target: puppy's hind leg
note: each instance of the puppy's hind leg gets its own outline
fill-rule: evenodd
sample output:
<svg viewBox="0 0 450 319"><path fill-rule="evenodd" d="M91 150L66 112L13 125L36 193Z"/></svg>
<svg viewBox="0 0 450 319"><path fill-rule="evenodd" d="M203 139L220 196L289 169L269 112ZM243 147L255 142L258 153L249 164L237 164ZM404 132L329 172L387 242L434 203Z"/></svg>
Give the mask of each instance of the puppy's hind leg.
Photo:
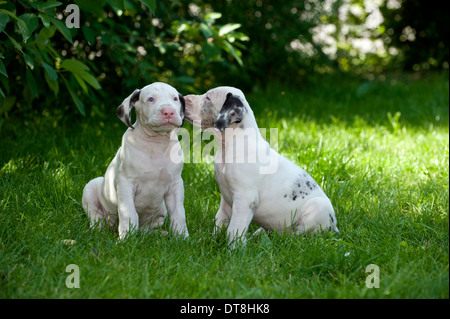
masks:
<svg viewBox="0 0 450 319"><path fill-rule="evenodd" d="M297 228L296 226L297 233L303 233L327 231L339 232L336 226L336 219L334 211L331 203L328 198L320 197L315 197L308 200L302 210L302 215L296 222Z"/></svg>
<svg viewBox="0 0 450 319"><path fill-rule="evenodd" d="M88 215L90 219L90 224L93 228L97 223L99 228L102 227L106 217L106 213L101 205L99 198L104 179L104 177L97 177L86 184L83 190L82 201L82 205L85 211Z"/></svg>

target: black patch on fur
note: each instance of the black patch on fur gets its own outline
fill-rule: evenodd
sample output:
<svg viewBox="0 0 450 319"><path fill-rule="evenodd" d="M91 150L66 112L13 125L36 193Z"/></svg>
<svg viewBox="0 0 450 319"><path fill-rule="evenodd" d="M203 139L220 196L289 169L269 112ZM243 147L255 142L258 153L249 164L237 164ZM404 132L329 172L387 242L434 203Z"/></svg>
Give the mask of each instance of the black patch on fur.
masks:
<svg viewBox="0 0 450 319"><path fill-rule="evenodd" d="M181 127L184 123L185 111L185 101L184 97L180 94L179 93L178 97L181 104L180 115L180 116L182 120Z"/></svg>
<svg viewBox="0 0 450 319"><path fill-rule="evenodd" d="M310 190L312 190L318 187L318 185L313 181L308 181L307 180L306 185Z"/></svg>
<svg viewBox="0 0 450 319"><path fill-rule="evenodd" d="M252 213L253 213L255 212L257 207L256 202L251 202L249 205L250 210L251 208Z"/></svg>
<svg viewBox="0 0 450 319"><path fill-rule="evenodd" d="M119 118L122 118L124 114L124 109L123 105L121 105L116 109L116 113Z"/></svg>
<svg viewBox="0 0 450 319"><path fill-rule="evenodd" d="M139 99L141 90L137 89L136 89L130 98L129 105L127 108L127 113L125 110L126 105L125 107L122 103L116 110L116 113L119 118L125 122L127 126L133 129L135 129L134 128L131 123L131 111L134 106L134 105Z"/></svg>
<svg viewBox="0 0 450 319"><path fill-rule="evenodd" d="M302 199L306 199L304 198L310 194L307 191L308 187L311 191L314 187L315 189L314 183L309 182L309 181L304 184L306 186L303 186L303 183L302 174L298 174L299 178L294 182L293 187L291 198L291 199L295 201L300 195Z"/></svg>
<svg viewBox="0 0 450 319"><path fill-rule="evenodd" d="M231 92L227 94L226 99L224 103L220 112L224 112L236 107L244 107L243 103L242 102L239 97L235 96L231 93Z"/></svg>
<svg viewBox="0 0 450 319"><path fill-rule="evenodd" d="M331 214L329 214L329 216L331 220L331 221L334 225L334 220Z"/></svg>
<svg viewBox="0 0 450 319"><path fill-rule="evenodd" d="M140 96L140 94L141 90L135 90L133 94L130 99L130 108L134 107L134 104L139 100Z"/></svg>
<svg viewBox="0 0 450 319"><path fill-rule="evenodd" d="M222 131L226 128L233 123L241 123L244 111L244 106L242 102L238 96L234 96L231 92L227 94L226 99L218 115L214 124L215 128ZM222 115L227 114L226 118Z"/></svg>

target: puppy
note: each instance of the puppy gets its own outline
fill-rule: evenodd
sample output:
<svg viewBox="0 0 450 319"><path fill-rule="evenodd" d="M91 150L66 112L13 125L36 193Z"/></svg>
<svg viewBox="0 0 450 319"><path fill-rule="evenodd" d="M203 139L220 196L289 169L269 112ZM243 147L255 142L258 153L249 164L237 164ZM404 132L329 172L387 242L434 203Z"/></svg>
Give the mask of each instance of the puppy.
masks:
<svg viewBox="0 0 450 319"><path fill-rule="evenodd" d="M245 243L245 235L252 220L266 230L290 231L298 234L326 230L337 231L335 214L331 202L311 176L299 167L273 150L260 134L254 115L241 90L231 87L220 87L210 90L202 95L185 95L186 107L186 119L193 124L205 130L212 129L219 146L215 156L214 172L221 194L220 206L215 218L216 230L226 227L232 249L239 241ZM269 159L269 168L266 161L260 159Z"/></svg>
<svg viewBox="0 0 450 319"><path fill-rule="evenodd" d="M181 153L181 148L177 139L170 139L170 135L174 130L182 125L184 117L184 98L177 90L168 84L156 82L134 92L123 101L116 111L119 118L129 127L122 137L122 145L108 167L104 176L93 179L84 187L82 199L82 206L90 218L91 227L99 223L100 227L106 223L113 226L119 217L119 237L123 240L129 231L142 227L148 230L162 225L168 213L170 218L171 228L175 233L188 237L183 203L184 199L183 181L181 177L183 163L175 163L170 160L170 152L174 149ZM133 107L136 111L136 123L131 125L131 111Z"/></svg>

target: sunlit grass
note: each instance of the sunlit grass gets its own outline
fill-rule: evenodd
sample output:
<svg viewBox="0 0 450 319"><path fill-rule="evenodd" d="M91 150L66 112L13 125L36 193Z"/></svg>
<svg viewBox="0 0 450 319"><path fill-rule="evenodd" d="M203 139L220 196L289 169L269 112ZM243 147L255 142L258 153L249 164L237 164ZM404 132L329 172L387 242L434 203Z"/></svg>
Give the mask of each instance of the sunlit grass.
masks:
<svg viewBox="0 0 450 319"><path fill-rule="evenodd" d="M246 93L261 128L278 127L278 151L308 171L324 189L335 207L340 233L306 237L295 237L288 234L266 234L249 240L246 248L228 252L225 237L213 238L212 230L221 195L214 179L212 164L192 163L184 165L185 203L190 239L183 240L168 236L138 234L117 245L118 234L107 230L98 231L89 229L88 220L80 205L82 188L90 179L103 174L118 147L125 127L115 118L114 110L105 118L85 119L75 123L47 124L20 126L13 121L2 128L0 164L0 297L5 298L302 298L448 298L448 269L449 154L448 77L435 76L416 80L402 80L379 82L341 81L319 81L298 89L273 84L263 91ZM73 262L80 267L80 289L67 289L65 267ZM376 263L380 268L380 289L367 289L365 266Z"/></svg>

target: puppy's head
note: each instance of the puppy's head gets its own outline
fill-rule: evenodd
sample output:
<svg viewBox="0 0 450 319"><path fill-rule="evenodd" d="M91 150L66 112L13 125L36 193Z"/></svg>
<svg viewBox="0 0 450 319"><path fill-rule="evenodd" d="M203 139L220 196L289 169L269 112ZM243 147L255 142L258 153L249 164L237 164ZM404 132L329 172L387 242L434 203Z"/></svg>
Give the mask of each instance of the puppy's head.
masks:
<svg viewBox="0 0 450 319"><path fill-rule="evenodd" d="M141 89L137 89L123 101L116 111L117 116L130 128L134 128L131 122L131 111L135 107L137 121L138 123L155 131L164 132L170 131L183 124L185 109L185 102L183 96L174 88L167 84L159 82L155 82Z"/></svg>
<svg viewBox="0 0 450 319"><path fill-rule="evenodd" d="M214 128L222 132L226 128L233 125L234 123L238 124L243 120L249 110L249 107L244 95L241 90L231 87L219 87L212 89L202 95L189 95L185 96L186 106L186 118L191 124L198 125L203 129L214 127Z"/></svg>

